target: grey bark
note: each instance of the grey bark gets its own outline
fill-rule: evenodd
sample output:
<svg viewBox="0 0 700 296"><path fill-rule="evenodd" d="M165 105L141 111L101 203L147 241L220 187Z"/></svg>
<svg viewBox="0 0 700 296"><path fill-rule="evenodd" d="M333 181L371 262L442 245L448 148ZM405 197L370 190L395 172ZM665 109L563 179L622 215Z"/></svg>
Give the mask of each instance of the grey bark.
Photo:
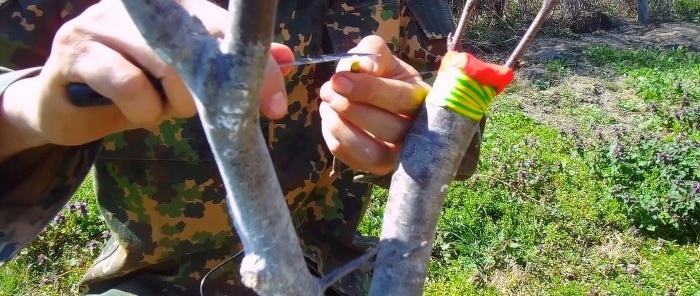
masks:
<svg viewBox="0 0 700 296"><path fill-rule="evenodd" d="M437 222L444 203L445 196L478 126L478 122L467 119L449 110L429 104L424 105L408 133L401 153L399 165L392 178L389 190L389 197L385 211L377 258L377 262L388 262L375 268L369 295L407 296L421 295L428 265L437 228ZM545 0L537 16L505 65L515 69L518 62L533 40L543 23L558 1L554 0ZM465 18L461 18L457 31L462 31ZM397 258L396 262L389 262Z"/></svg>
<svg viewBox="0 0 700 296"><path fill-rule="evenodd" d="M427 263L430 257L438 220L450 182L454 179L458 166L464 157L466 150L478 127L478 122L468 120L449 110L429 104L424 104L405 140L405 145L401 152L400 165L392 177L388 201L385 211L377 262L386 262L375 269L369 295L397 295L408 296L421 294L426 274Z"/></svg>
<svg viewBox="0 0 700 296"><path fill-rule="evenodd" d="M142 34L163 60L176 69L192 92L202 124L227 190L227 202L233 218L233 223L242 241L246 254L241 267L242 282L262 295L322 295L322 288L318 279L309 274L293 225L292 221L259 126L259 97L262 78L267 62L277 1L255 1L231 0L229 9L233 18L231 29L221 43L209 34L198 19L194 18L173 1L143 0L123 0L131 16Z"/></svg>
<svg viewBox="0 0 700 296"><path fill-rule="evenodd" d="M560 0L545 0L542 5L535 18L506 62L505 66L517 70L519 62L536 37L539 31L547 18L551 16L551 13L559 1Z"/></svg>

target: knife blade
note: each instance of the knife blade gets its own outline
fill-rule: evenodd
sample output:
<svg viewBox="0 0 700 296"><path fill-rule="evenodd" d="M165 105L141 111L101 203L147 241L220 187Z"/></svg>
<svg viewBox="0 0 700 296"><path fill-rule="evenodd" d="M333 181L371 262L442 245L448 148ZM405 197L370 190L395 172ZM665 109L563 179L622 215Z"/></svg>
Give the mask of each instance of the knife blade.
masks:
<svg viewBox="0 0 700 296"><path fill-rule="evenodd" d="M281 67L286 67L303 65L312 64L322 63L336 61L346 58L359 57L366 56L370 57L380 55L377 53L337 53L333 54L326 54L314 56L309 56L296 59L292 62L278 65Z"/></svg>
<svg viewBox="0 0 700 296"><path fill-rule="evenodd" d="M68 98L72 105L79 107L86 107L105 106L114 104L111 100L103 96L92 89L87 85L83 83L70 83L67 87L67 92ZM346 58L366 56L377 56L377 53L337 53L333 54L327 54L298 58L291 62L278 65L281 67L290 67L303 65L323 63L337 61ZM147 77L162 99L166 97L161 81L157 78L147 73L146 72Z"/></svg>

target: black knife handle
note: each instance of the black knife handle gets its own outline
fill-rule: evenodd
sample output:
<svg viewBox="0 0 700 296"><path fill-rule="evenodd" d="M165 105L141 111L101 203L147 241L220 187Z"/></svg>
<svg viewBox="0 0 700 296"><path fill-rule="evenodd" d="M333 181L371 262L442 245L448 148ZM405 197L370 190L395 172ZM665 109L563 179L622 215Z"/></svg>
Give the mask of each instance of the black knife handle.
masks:
<svg viewBox="0 0 700 296"><path fill-rule="evenodd" d="M84 83L70 83L67 87L68 100L76 107L91 107L112 105L113 101L101 95ZM162 99L166 98L164 89L159 78L147 74L148 79L159 94Z"/></svg>

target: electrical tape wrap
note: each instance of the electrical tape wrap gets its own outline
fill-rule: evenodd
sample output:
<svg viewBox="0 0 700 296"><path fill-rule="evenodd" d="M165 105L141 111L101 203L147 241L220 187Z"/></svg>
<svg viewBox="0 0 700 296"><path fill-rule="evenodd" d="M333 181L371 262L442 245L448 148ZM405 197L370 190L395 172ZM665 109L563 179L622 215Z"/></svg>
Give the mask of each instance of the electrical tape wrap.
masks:
<svg viewBox="0 0 700 296"><path fill-rule="evenodd" d="M463 116L464 117L477 122L486 114L495 96L502 92L505 87L513 80L514 74L512 69L504 66L483 62L469 53L450 51L442 59L441 66L431 91L426 98L427 103L445 108Z"/></svg>

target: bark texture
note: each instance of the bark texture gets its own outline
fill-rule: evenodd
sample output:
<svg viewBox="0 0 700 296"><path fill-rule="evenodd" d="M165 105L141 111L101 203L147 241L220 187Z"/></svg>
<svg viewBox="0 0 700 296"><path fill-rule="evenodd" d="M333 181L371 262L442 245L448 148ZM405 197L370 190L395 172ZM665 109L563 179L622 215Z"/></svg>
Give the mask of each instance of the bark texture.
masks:
<svg viewBox="0 0 700 296"><path fill-rule="evenodd" d="M259 127L259 96L262 79L269 52L277 1L255 1L231 0L229 10L232 15L232 26L222 43L210 36L199 20L189 15L180 5L168 0L124 0L127 9L141 32L161 58L176 69L192 92L205 133L211 147L226 188L229 209L232 213L234 225L244 246L246 255L241 266L242 282L262 295L322 295L322 289L318 279L309 274L289 212Z"/></svg>
<svg viewBox="0 0 700 296"><path fill-rule="evenodd" d="M478 122L467 119L449 110L426 103L423 107L407 136L401 153L399 166L392 177L377 258L377 262L382 263L375 270L369 295L399 295L404 296L421 295L437 228L437 222L444 203L444 198L471 141L478 127ZM506 66L515 70L520 59L532 42L547 17L558 1L554 0L545 0L537 16L507 61ZM455 35L459 36L464 28L470 8L466 7Z"/></svg>
<svg viewBox="0 0 700 296"><path fill-rule="evenodd" d="M444 204L444 198L471 141L478 128L478 122L471 121L447 109L425 103L406 138L400 158L400 165L392 177L388 201L385 211L377 261L382 263L374 271L370 295L421 295L425 279L427 267L436 233L438 218Z"/></svg>

